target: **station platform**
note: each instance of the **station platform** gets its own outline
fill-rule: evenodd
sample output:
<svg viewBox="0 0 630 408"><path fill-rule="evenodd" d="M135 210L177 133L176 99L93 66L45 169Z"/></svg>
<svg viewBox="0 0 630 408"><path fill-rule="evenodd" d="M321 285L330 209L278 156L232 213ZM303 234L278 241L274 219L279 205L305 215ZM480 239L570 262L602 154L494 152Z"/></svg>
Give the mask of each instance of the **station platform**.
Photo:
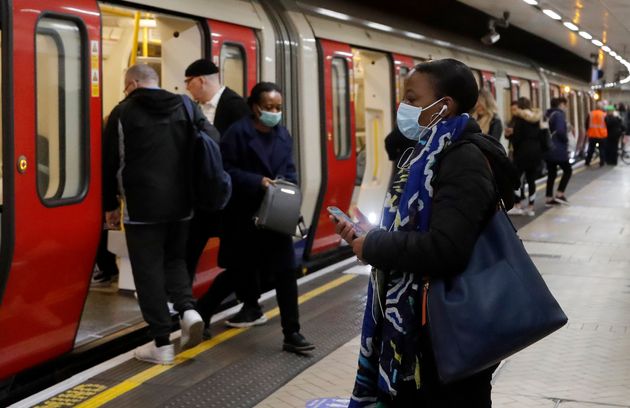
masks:
<svg viewBox="0 0 630 408"><path fill-rule="evenodd" d="M536 217L514 216L521 237L547 283L569 317L568 326L504 361L495 373L493 381L493 407L585 408L630 407L630 215L630 166L620 165L616 167L578 168L567 192L571 205L544 209L544 192L539 193ZM226 329L221 321L238 309L233 308L217 316L212 327L213 338L177 355L175 366L155 366L134 360L131 351L12 406L65 407L262 407L266 408L307 407L345 407L351 394L356 369L360 332L369 268L350 259L303 278L299 286L302 333L318 347L313 353L301 356L281 351L282 336L273 293L265 294L264 306L269 322L265 325L248 329ZM171 337L178 343L177 333Z"/></svg>

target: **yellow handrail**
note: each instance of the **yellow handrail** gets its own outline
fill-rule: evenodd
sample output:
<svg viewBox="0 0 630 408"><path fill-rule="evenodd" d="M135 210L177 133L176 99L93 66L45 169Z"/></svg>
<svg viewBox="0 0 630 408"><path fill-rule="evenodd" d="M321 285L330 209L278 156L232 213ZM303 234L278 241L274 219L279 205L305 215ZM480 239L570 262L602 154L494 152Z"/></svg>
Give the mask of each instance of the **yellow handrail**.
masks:
<svg viewBox="0 0 630 408"><path fill-rule="evenodd" d="M130 60L130 66L134 65L136 62L138 42L139 29L140 23L140 12L136 11L134 15L134 26L133 35L132 50Z"/></svg>
<svg viewBox="0 0 630 408"><path fill-rule="evenodd" d="M149 43L148 38L149 38L148 33L148 27L144 27L143 30L143 57L148 57L148 47Z"/></svg>
<svg viewBox="0 0 630 408"><path fill-rule="evenodd" d="M134 12L130 10L126 10L106 5L100 5L100 9L102 13L106 13L122 17L134 17Z"/></svg>

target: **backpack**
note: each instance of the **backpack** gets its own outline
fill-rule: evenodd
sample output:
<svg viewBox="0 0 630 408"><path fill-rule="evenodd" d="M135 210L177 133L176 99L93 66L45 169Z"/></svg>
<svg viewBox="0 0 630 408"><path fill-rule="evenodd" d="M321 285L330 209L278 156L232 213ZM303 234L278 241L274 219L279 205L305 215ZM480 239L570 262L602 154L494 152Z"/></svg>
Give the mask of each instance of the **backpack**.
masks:
<svg viewBox="0 0 630 408"><path fill-rule="evenodd" d="M188 119L195 133L195 138L192 149L193 181L193 194L195 207L207 211L215 211L223 209L227 204L230 198L232 190L232 185L230 176L223 168L222 158L219 146L209 135L194 122L193 105L191 99L186 96L182 96L182 98Z"/></svg>
<svg viewBox="0 0 630 408"><path fill-rule="evenodd" d="M553 137L556 132L554 129L553 133L549 127L551 119L557 112L553 112L548 118L544 118L541 122L540 130L539 134L541 149L544 154L553 150L554 150L555 146L553 142Z"/></svg>

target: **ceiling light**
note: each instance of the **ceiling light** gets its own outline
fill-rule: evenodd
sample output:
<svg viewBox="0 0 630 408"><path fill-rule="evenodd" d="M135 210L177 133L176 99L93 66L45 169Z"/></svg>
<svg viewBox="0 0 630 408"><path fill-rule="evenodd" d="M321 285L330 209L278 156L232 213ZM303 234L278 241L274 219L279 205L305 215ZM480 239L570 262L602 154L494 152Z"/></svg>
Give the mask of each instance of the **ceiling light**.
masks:
<svg viewBox="0 0 630 408"><path fill-rule="evenodd" d="M579 30L578 26L577 26L571 22L567 21L568 22L564 22L563 25L572 31L577 31Z"/></svg>
<svg viewBox="0 0 630 408"><path fill-rule="evenodd" d="M579 34L582 37L587 40L589 40L593 38L588 32L584 31L580 31Z"/></svg>
<svg viewBox="0 0 630 408"><path fill-rule="evenodd" d="M526 3L530 5L537 5L538 3L538 1L536 0L522 0Z"/></svg>
<svg viewBox="0 0 630 408"><path fill-rule="evenodd" d="M411 32L404 32L404 34L408 37L413 39L422 40L426 39L427 38L423 35L417 33Z"/></svg>
<svg viewBox="0 0 630 408"><path fill-rule="evenodd" d="M368 22L367 25L368 27L379 30L384 31L390 32L393 31L393 28L389 26L378 23L372 22Z"/></svg>
<svg viewBox="0 0 630 408"><path fill-rule="evenodd" d="M618 55L617 54L614 58L618 61L621 61L622 59L622 57Z"/></svg>
<svg viewBox="0 0 630 408"><path fill-rule="evenodd" d="M615 51L611 50L609 53L610 56L615 57L617 56L617 53Z"/></svg>
<svg viewBox="0 0 630 408"><path fill-rule="evenodd" d="M595 45L599 47L600 47L604 44L602 42L596 39L593 39L591 42Z"/></svg>
<svg viewBox="0 0 630 408"><path fill-rule="evenodd" d="M139 22L139 26L143 28L156 28L157 24L155 19L140 19Z"/></svg>
<svg viewBox="0 0 630 408"><path fill-rule="evenodd" d="M561 20L562 18L559 14L554 11L550 9L544 9L541 11L549 17L555 20Z"/></svg>
<svg viewBox="0 0 630 408"><path fill-rule="evenodd" d="M350 16L347 15L342 13L337 12L323 8L316 8L316 11L320 14L333 18L346 21L350 20Z"/></svg>
<svg viewBox="0 0 630 408"><path fill-rule="evenodd" d="M610 52L611 51L610 47L606 46L608 45L603 45L601 48L602 50L606 52Z"/></svg>

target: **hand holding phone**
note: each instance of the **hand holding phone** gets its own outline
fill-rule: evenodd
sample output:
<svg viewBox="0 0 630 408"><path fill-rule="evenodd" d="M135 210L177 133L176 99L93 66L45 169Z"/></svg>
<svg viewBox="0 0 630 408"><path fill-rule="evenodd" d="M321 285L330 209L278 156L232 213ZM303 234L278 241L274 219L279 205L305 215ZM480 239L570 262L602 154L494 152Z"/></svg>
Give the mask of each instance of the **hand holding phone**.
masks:
<svg viewBox="0 0 630 408"><path fill-rule="evenodd" d="M326 208L328 211L337 221L342 220L346 221L353 225L353 228L356 236L359 237L367 234L367 232L350 218L349 216L338 208L334 206L330 206Z"/></svg>

